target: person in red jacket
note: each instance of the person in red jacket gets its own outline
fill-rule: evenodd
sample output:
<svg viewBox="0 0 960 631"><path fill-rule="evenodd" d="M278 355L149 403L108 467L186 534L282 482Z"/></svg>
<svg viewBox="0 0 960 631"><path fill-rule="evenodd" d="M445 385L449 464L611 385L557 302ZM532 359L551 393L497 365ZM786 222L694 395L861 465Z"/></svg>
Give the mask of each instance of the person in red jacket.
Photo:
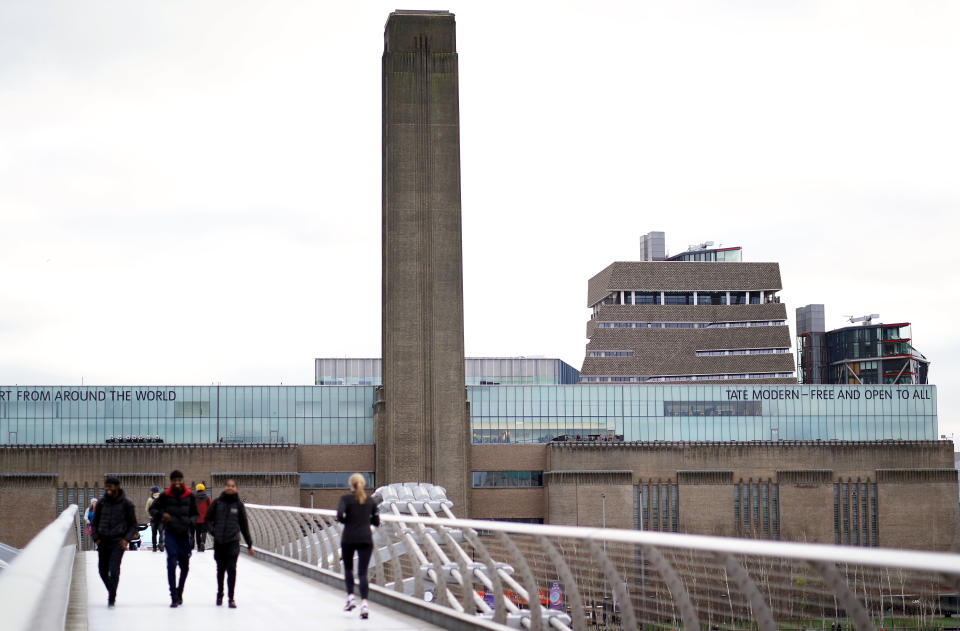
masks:
<svg viewBox="0 0 960 631"><path fill-rule="evenodd" d="M205 485L199 482L195 488L195 493L198 515L194 530L196 546L198 552L204 552L205 548L207 529L206 517L208 509L211 503L211 499L205 491Z"/></svg>

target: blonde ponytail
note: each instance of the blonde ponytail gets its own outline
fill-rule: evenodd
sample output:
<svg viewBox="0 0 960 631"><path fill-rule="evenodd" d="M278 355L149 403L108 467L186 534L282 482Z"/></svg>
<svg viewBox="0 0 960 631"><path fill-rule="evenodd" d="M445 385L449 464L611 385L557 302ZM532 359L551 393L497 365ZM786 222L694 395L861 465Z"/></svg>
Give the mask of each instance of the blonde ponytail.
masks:
<svg viewBox="0 0 960 631"><path fill-rule="evenodd" d="M355 473L349 477L349 486L356 500L360 504L364 504L367 497L365 490L365 478L359 473Z"/></svg>

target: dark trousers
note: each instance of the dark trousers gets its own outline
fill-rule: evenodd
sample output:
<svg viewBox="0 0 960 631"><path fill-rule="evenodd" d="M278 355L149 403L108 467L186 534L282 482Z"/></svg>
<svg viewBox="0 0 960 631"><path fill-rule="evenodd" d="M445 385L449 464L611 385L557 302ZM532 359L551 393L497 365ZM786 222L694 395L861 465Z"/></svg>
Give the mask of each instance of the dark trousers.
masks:
<svg viewBox="0 0 960 631"><path fill-rule="evenodd" d="M110 599L115 598L119 580L121 562L123 557L124 551L120 546L119 540L101 540L98 550L99 563L98 564L99 574L108 592Z"/></svg>
<svg viewBox="0 0 960 631"><path fill-rule="evenodd" d="M176 536L166 531L164 539L166 554L168 583L171 597L182 593L189 570L189 561L191 554L191 542L188 535ZM177 581L176 571L178 564L180 568L179 584Z"/></svg>
<svg viewBox="0 0 960 631"><path fill-rule="evenodd" d="M237 541L221 543L214 541L214 556L217 568L217 592L218 596L224 594L224 574L227 578L228 598L232 600L235 592L237 563L240 550L240 543L238 539Z"/></svg>
<svg viewBox="0 0 960 631"><path fill-rule="evenodd" d="M157 520L152 523L152 548L161 550L165 549L163 545L164 533L163 525L162 521ZM158 546L158 539L159 541L159 549Z"/></svg>
<svg viewBox="0 0 960 631"><path fill-rule="evenodd" d="M360 586L360 598L367 599L369 590L368 575L368 567L372 552L372 544L366 543L357 544L343 543L341 549L344 568L344 575L347 594L353 594L354 590L353 561L355 551L358 556L358 575Z"/></svg>
<svg viewBox="0 0 960 631"><path fill-rule="evenodd" d="M198 551L203 551L205 547L206 538L207 532L207 526L205 522L201 523L196 523L195 528L194 534L195 536L196 546Z"/></svg>

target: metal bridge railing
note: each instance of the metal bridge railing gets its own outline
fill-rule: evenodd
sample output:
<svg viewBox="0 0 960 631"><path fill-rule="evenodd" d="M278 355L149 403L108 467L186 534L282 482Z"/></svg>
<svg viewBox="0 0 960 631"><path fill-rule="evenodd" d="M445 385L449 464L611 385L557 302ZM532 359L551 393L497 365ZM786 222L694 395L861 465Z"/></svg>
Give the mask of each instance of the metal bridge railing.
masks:
<svg viewBox="0 0 960 631"><path fill-rule="evenodd" d="M2 619L2 628L6 631L62 630L65 624L74 560L82 540L83 530L80 520L80 511L76 505L70 505L59 516L32 539L7 568L0 572L0 615Z"/></svg>
<svg viewBox="0 0 960 631"><path fill-rule="evenodd" d="M375 531L370 573L372 583L514 628L567 630L620 629L651 631L718 629L733 631L789 629L825 631L909 628L914 631L937 627L937 618L955 612L960 582L960 555L938 553L764 541L612 529L598 529L456 519L440 487L407 484L380 488L382 526ZM334 511L272 506L247 505L256 538L264 550L341 574L339 532Z"/></svg>

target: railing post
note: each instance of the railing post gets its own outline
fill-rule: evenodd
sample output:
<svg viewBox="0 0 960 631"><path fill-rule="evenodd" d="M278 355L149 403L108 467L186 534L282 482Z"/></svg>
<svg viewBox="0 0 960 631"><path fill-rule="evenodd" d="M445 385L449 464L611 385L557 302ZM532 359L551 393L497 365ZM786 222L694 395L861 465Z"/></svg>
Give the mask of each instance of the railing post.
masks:
<svg viewBox="0 0 960 631"><path fill-rule="evenodd" d="M441 605L450 606L451 604L448 600L447 587L447 583L444 566L440 557L436 550L430 545L425 545L426 551L434 569L436 577L434 593L434 602ZM421 529L421 536L425 538L432 535Z"/></svg>
<svg viewBox="0 0 960 631"><path fill-rule="evenodd" d="M758 625L759 631L776 631L776 626L772 611L754 582L744 568L730 554L717 552L715 556L724 566L740 591L746 595Z"/></svg>
<svg viewBox="0 0 960 631"><path fill-rule="evenodd" d="M573 626L575 631L586 631L585 613L581 595L572 571L566 561L554 545L545 537L540 537L540 543L555 566L565 586L565 593L571 604Z"/></svg>
<svg viewBox="0 0 960 631"><path fill-rule="evenodd" d="M828 586L833 590L836 597L844 608L848 616L852 618L859 631L877 631L866 610L849 588L847 584L840 576L834 564L818 561L808 561L809 565L819 572Z"/></svg>
<svg viewBox="0 0 960 631"><path fill-rule="evenodd" d="M536 580L528 564L516 544L502 531L497 531L497 537L507 549L521 575L527 594L528 605L530 613L531 628L539 630L542 628L542 621L543 617ZM632 629L635 627L627 627Z"/></svg>
<svg viewBox="0 0 960 631"><path fill-rule="evenodd" d="M480 556L486 566L489 578L493 584L494 588L494 613L493 622L505 625L507 620L503 586L502 581L497 570L496 564L485 545L483 544L478 535L473 529L465 528L463 531L465 537L474 549Z"/></svg>
<svg viewBox="0 0 960 631"><path fill-rule="evenodd" d="M397 523L389 523L390 531L385 533L389 542L389 548L391 556L392 571L394 580L394 588L396 592L405 593L402 565L396 547L402 540L402 536L399 532L399 528ZM395 538L395 542L390 540L390 535L391 531Z"/></svg>
<svg viewBox="0 0 960 631"><path fill-rule="evenodd" d="M614 592L620 603L620 609L626 629L635 629L637 625L633 604L626 589L625 582L606 553L595 540L590 539L588 543L593 556L599 561L606 576L612 584ZM687 628L699 629L698 625ZM685 617L685 628L688 623Z"/></svg>
<svg viewBox="0 0 960 631"><path fill-rule="evenodd" d="M641 546L647 557L663 578L667 585L681 614L685 629L700 629L699 618L685 585L679 575L662 554L659 549L649 545Z"/></svg>

